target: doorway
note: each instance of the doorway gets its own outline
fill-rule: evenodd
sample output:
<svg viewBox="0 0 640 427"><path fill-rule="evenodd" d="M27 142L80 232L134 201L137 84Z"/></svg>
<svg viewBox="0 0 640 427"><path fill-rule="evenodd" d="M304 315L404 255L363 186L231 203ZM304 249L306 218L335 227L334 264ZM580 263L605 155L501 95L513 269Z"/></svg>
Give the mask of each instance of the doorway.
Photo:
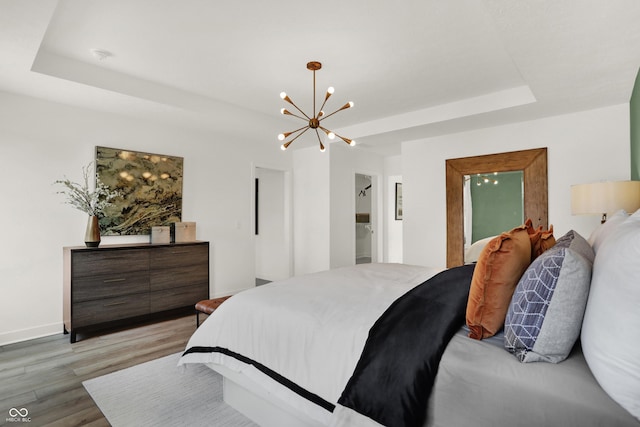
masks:
<svg viewBox="0 0 640 427"><path fill-rule="evenodd" d="M369 175L355 173L355 218L355 264L371 263L373 256L373 225L372 211L374 190L372 177Z"/></svg>
<svg viewBox="0 0 640 427"><path fill-rule="evenodd" d="M285 171L260 167L254 167L254 211L255 273L256 285L268 283L272 281L285 279L291 276L291 225L290 182L289 173Z"/></svg>

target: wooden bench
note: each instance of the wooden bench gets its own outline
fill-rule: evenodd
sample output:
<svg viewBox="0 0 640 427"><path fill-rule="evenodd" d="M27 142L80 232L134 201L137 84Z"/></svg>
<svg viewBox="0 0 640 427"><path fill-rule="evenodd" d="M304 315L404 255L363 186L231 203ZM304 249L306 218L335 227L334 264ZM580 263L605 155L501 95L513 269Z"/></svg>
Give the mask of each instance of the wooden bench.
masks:
<svg viewBox="0 0 640 427"><path fill-rule="evenodd" d="M226 296L212 299L202 300L195 304L197 324L198 328L200 323L199 318L199 314L202 313L209 315L219 307L224 301L231 296Z"/></svg>

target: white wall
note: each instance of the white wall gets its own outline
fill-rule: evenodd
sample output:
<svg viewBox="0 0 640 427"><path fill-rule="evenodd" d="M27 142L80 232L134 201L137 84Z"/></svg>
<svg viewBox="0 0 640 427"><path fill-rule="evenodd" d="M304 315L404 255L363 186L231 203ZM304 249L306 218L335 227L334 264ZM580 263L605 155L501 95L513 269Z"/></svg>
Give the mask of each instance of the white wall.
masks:
<svg viewBox="0 0 640 427"><path fill-rule="evenodd" d="M0 344L62 332L62 247L82 245L87 216L65 204L52 182L65 176L73 180L81 179L81 168L94 159L96 145L175 155L184 158L183 220L197 222L197 238L211 242L211 297L221 296L254 286L254 265L253 225L251 221L252 162L258 160L290 169L291 156L262 140L258 142L235 140L227 136L189 131L183 129L75 108L0 92L0 157L3 175L2 205L0 211L0 222L3 226L0 253ZM111 236L102 238L102 245L133 241L148 241L148 237L139 238Z"/></svg>
<svg viewBox="0 0 640 427"><path fill-rule="evenodd" d="M385 211L384 238L385 245L383 262L398 263L403 263L403 220L395 220L395 193L396 183L402 183L402 155L385 157L385 166L386 184L384 197L385 201Z"/></svg>
<svg viewBox="0 0 640 427"><path fill-rule="evenodd" d="M630 154L629 131L629 108L627 104L605 108L497 127L403 143L402 153L404 209L403 240L404 263L437 266L446 266L445 159L543 147L548 147L549 213L549 222L554 225L554 234L559 237L572 228L587 238L600 221L598 217L572 216L570 210L570 185L605 180L629 180L629 158Z"/></svg>
<svg viewBox="0 0 640 427"><path fill-rule="evenodd" d="M297 275L326 270L330 263L330 248L329 244L330 222L329 214L330 198L330 176L328 151L321 153L316 146L307 148L297 149L293 152L294 165L293 170L293 201L294 211L293 215L294 255L294 274Z"/></svg>

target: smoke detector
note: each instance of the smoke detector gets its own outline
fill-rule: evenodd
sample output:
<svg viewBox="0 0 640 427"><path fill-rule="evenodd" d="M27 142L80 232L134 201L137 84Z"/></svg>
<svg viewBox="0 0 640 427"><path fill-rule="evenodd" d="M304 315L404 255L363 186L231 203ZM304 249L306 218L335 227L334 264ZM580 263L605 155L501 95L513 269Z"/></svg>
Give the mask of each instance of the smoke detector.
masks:
<svg viewBox="0 0 640 427"><path fill-rule="evenodd" d="M91 50L90 48L90 53L97 59L101 61L113 56L114 55L110 52L106 50L102 49L92 48Z"/></svg>

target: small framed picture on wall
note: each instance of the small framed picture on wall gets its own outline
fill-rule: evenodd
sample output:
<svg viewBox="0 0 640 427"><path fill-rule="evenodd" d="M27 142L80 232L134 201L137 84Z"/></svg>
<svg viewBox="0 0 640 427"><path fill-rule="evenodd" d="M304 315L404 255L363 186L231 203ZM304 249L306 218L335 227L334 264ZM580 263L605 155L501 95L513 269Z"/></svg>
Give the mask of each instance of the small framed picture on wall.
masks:
<svg viewBox="0 0 640 427"><path fill-rule="evenodd" d="M395 186L395 220L402 220L403 216L402 199L402 183L396 183Z"/></svg>

